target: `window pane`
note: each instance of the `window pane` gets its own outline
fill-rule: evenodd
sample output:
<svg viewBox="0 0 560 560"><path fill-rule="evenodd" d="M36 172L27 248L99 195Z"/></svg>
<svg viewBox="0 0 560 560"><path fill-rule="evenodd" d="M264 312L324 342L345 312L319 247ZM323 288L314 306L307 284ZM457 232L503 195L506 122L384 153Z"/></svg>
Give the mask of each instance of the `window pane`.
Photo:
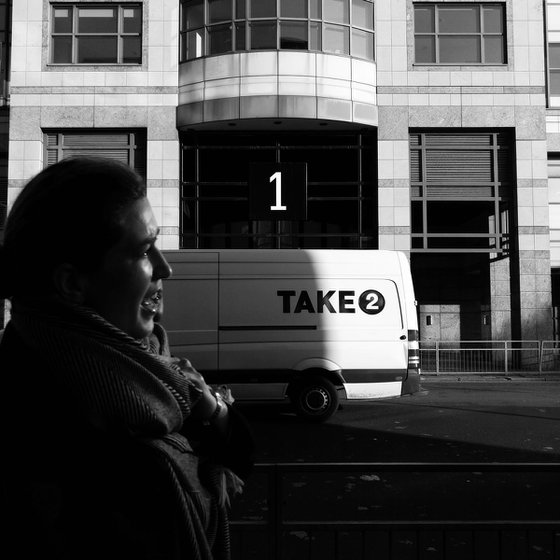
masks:
<svg viewBox="0 0 560 560"><path fill-rule="evenodd" d="M549 44L549 64L550 68L560 68L560 43L553 44Z"/></svg>
<svg viewBox="0 0 560 560"><path fill-rule="evenodd" d="M271 21L269 22L254 22L250 24L250 31L251 49L255 50L258 49L277 49L276 30L276 21Z"/></svg>
<svg viewBox="0 0 560 560"><path fill-rule="evenodd" d="M484 37L484 47L485 49L484 62L489 63L496 63L500 64L505 62L503 43L503 38L500 36L492 36L488 37Z"/></svg>
<svg viewBox="0 0 560 560"><path fill-rule="evenodd" d="M358 229L359 206L357 201L340 200L332 201L327 200L323 201L309 201L309 207L310 221L316 215L322 231L330 234L337 233L344 233L348 234L355 233Z"/></svg>
<svg viewBox="0 0 560 560"><path fill-rule="evenodd" d="M54 20L53 29L54 33L72 33L72 8L54 8Z"/></svg>
<svg viewBox="0 0 560 560"><path fill-rule="evenodd" d="M243 23L239 23L235 25L236 33L236 51L246 50L246 25L244 21Z"/></svg>
<svg viewBox="0 0 560 560"><path fill-rule="evenodd" d="M200 232L206 234L247 233L247 223L243 221L234 221L233 216L242 216L247 215L248 205L246 201L221 200L202 200L199 205L200 210L199 221L199 226Z"/></svg>
<svg viewBox="0 0 560 560"><path fill-rule="evenodd" d="M489 33L503 33L503 11L501 6L483 6L483 20L484 32Z"/></svg>
<svg viewBox="0 0 560 560"><path fill-rule="evenodd" d="M349 7L348 0L324 0L324 20L329 21L340 23L349 23Z"/></svg>
<svg viewBox="0 0 560 560"><path fill-rule="evenodd" d="M72 63L72 37L53 37L53 63Z"/></svg>
<svg viewBox="0 0 560 560"><path fill-rule="evenodd" d="M352 31L352 56L370 60L374 60L374 46L373 33L371 33L354 29Z"/></svg>
<svg viewBox="0 0 560 560"><path fill-rule="evenodd" d="M307 18L307 0L281 0L280 7L280 17Z"/></svg>
<svg viewBox="0 0 560 560"><path fill-rule="evenodd" d="M560 6L551 4L547 1L547 24L549 30L560 30Z"/></svg>
<svg viewBox="0 0 560 560"><path fill-rule="evenodd" d="M140 8L125 8L123 11L123 32L128 33L141 33L141 12Z"/></svg>
<svg viewBox="0 0 560 560"><path fill-rule="evenodd" d="M276 0L250 0L251 9L250 16L252 18L272 17L276 17Z"/></svg>
<svg viewBox="0 0 560 560"><path fill-rule="evenodd" d="M551 71L550 74L550 94L553 95L560 95L560 71Z"/></svg>
<svg viewBox="0 0 560 560"><path fill-rule="evenodd" d="M117 33L117 8L78 8L78 32L83 33Z"/></svg>
<svg viewBox="0 0 560 560"><path fill-rule="evenodd" d="M415 6L414 14L415 20L415 33L431 33L435 32L434 13L434 6Z"/></svg>
<svg viewBox="0 0 560 560"><path fill-rule="evenodd" d="M77 63L117 63L117 37L79 37L77 40Z"/></svg>
<svg viewBox="0 0 560 560"><path fill-rule="evenodd" d="M235 15L236 19L245 19L246 17L246 0L236 0L236 8Z"/></svg>
<svg viewBox="0 0 560 560"><path fill-rule="evenodd" d="M365 28L369 30L373 30L373 3L366 0L352 0L352 25Z"/></svg>
<svg viewBox="0 0 560 560"><path fill-rule="evenodd" d="M480 43L478 36L442 36L439 40L439 54L441 63L474 63L481 62Z"/></svg>
<svg viewBox="0 0 560 560"><path fill-rule="evenodd" d="M480 28L479 13L478 6L465 7L461 6L445 7L438 7L439 32L452 33L460 33L479 32Z"/></svg>
<svg viewBox="0 0 560 560"><path fill-rule="evenodd" d="M203 0L195 0L184 5L184 29L191 29L201 27L204 23L204 7Z"/></svg>
<svg viewBox="0 0 560 560"><path fill-rule="evenodd" d="M315 51L319 51L322 49L321 34L321 25L318 21L317 23L311 21L310 26L309 49Z"/></svg>
<svg viewBox="0 0 560 560"><path fill-rule="evenodd" d="M179 39L180 43L179 48L179 52L180 62L183 62L187 60L187 55L186 38L186 34L182 33L181 32Z"/></svg>
<svg viewBox="0 0 560 560"><path fill-rule="evenodd" d="M231 24L226 24L214 26L208 28L208 54L211 55L223 53L231 51L232 49Z"/></svg>
<svg viewBox="0 0 560 560"><path fill-rule="evenodd" d="M123 46L122 63L141 63L141 37L123 37Z"/></svg>
<svg viewBox="0 0 560 560"><path fill-rule="evenodd" d="M210 24L219 22L231 19L231 0L208 0L208 23Z"/></svg>
<svg viewBox="0 0 560 560"><path fill-rule="evenodd" d="M494 202L478 201L429 201L427 204L427 229L428 233L479 233L486 234L491 232L489 217L494 214Z"/></svg>
<svg viewBox="0 0 560 560"><path fill-rule="evenodd" d="M326 24L324 28L323 49L326 52L330 52L340 54L349 54L349 28L344 26L330 25Z"/></svg>
<svg viewBox="0 0 560 560"><path fill-rule="evenodd" d="M203 56L204 52L204 43L203 36L204 30L201 29L187 33L187 59L191 59L196 58Z"/></svg>
<svg viewBox="0 0 560 560"><path fill-rule="evenodd" d="M428 36L419 36L415 38L415 63L436 63L435 52L435 38Z"/></svg>
<svg viewBox="0 0 560 560"><path fill-rule="evenodd" d="M411 204L411 229L412 233L423 233L423 221L422 202L412 201Z"/></svg>
<svg viewBox="0 0 560 560"><path fill-rule="evenodd" d="M280 24L280 49L298 49L305 50L308 48L307 27L307 22L281 21Z"/></svg>
<svg viewBox="0 0 560 560"><path fill-rule="evenodd" d="M310 17L314 19L321 19L322 17L321 12L322 14L321 7L321 0L310 0Z"/></svg>

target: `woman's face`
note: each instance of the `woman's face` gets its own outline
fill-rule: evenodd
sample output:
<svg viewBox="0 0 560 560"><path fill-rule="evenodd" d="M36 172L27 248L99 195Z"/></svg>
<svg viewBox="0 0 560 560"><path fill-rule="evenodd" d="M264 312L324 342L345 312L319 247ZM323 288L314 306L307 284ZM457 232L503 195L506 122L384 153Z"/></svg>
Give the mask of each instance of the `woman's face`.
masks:
<svg viewBox="0 0 560 560"><path fill-rule="evenodd" d="M171 276L171 270L165 258L155 245L159 229L150 204L146 197L132 203L124 212L122 223L123 234L119 242L108 251L100 268L86 276L83 304L92 308L108 321L134 338L140 339L152 333L154 318L159 310L162 299L162 279Z"/></svg>

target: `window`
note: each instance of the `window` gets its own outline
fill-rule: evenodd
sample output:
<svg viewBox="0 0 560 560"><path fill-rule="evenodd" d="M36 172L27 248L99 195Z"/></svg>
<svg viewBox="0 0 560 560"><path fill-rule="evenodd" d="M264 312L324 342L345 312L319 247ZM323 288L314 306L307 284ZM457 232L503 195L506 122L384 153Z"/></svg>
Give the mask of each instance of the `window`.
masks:
<svg viewBox="0 0 560 560"><path fill-rule="evenodd" d="M129 165L139 173L142 177L146 177L146 135L144 130L133 131L129 130L103 130L44 131L45 161L46 165L51 165L63 159L75 156L98 156L118 160Z"/></svg>
<svg viewBox="0 0 560 560"><path fill-rule="evenodd" d="M431 4L417 3L414 7L415 63L420 64L506 64L505 31L505 22L504 5L491 3Z"/></svg>
<svg viewBox="0 0 560 560"><path fill-rule="evenodd" d="M505 254L509 251L509 223L514 195L514 160L511 147L513 142L508 132L466 132L414 132L410 134L411 208L412 252L492 253Z"/></svg>
<svg viewBox="0 0 560 560"><path fill-rule="evenodd" d="M548 51L548 66L549 76L548 87L549 101L551 106L558 106L558 97L560 97L560 4L557 0L551 1L547 1L547 29Z"/></svg>
<svg viewBox="0 0 560 560"><path fill-rule="evenodd" d="M58 64L142 64L142 13L140 4L81 4L52 4L51 39L51 62Z"/></svg>
<svg viewBox="0 0 560 560"><path fill-rule="evenodd" d="M182 169L181 198L182 202L181 247L206 249L221 248L377 248L376 139L374 135L342 134L314 135L310 133L292 134L199 134L182 136ZM308 219L304 221L272 220L249 220L249 171L251 163L271 163L275 162L306 163L308 176Z"/></svg>
<svg viewBox="0 0 560 560"><path fill-rule="evenodd" d="M181 35L180 58L182 62L193 59L227 52L270 49L319 51L348 55L368 60L374 60L374 9L372 0L181 0Z"/></svg>

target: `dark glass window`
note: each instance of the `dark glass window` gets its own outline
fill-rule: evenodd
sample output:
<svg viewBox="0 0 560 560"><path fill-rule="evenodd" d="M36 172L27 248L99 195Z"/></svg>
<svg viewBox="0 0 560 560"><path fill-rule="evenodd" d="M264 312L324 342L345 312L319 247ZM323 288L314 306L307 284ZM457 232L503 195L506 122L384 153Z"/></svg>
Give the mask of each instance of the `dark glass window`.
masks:
<svg viewBox="0 0 560 560"><path fill-rule="evenodd" d="M276 49L277 45L276 28L276 21L256 21L250 23L250 48L254 50L267 49Z"/></svg>
<svg viewBox="0 0 560 560"><path fill-rule="evenodd" d="M250 6L250 17L255 18L265 18L276 17L276 0L249 0Z"/></svg>
<svg viewBox="0 0 560 560"><path fill-rule="evenodd" d="M505 32L505 4L456 3L440 4L414 4L415 62L427 64L502 64L506 63Z"/></svg>
<svg viewBox="0 0 560 560"><path fill-rule="evenodd" d="M280 49L297 49L304 50L308 48L308 28L306 22L290 21L280 21Z"/></svg>
<svg viewBox="0 0 560 560"><path fill-rule="evenodd" d="M218 23L226 21L231 20L232 16L232 10L231 0L208 0L208 23L211 24Z"/></svg>
<svg viewBox="0 0 560 560"><path fill-rule="evenodd" d="M376 142L373 135L340 134L318 136L303 133L297 135L247 134L215 135L207 134L182 136L182 248L377 248ZM308 217L307 221L265 220L249 220L248 215L249 209L248 190L249 170L252 163L271 163L276 162L306 163L308 179Z"/></svg>
<svg viewBox="0 0 560 560"><path fill-rule="evenodd" d="M231 33L231 26L228 24L212 26L208 32L208 44L209 54L218 54L232 51L232 46L231 42L232 38Z"/></svg>
<svg viewBox="0 0 560 560"><path fill-rule="evenodd" d="M62 64L140 64L142 60L142 13L140 4L129 4L93 5L81 4L52 4L51 62Z"/></svg>
<svg viewBox="0 0 560 560"><path fill-rule="evenodd" d="M297 18L307 18L308 14L308 3L304 0L280 0L280 17Z"/></svg>

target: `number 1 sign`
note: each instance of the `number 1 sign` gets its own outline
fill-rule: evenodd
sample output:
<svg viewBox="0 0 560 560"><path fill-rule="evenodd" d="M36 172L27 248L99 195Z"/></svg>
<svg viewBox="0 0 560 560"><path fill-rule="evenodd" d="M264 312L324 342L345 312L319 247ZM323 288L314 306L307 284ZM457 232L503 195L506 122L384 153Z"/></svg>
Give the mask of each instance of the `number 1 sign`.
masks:
<svg viewBox="0 0 560 560"><path fill-rule="evenodd" d="M307 220L307 163L289 163L267 164L255 163L250 165L249 190L249 218L263 220Z"/></svg>

